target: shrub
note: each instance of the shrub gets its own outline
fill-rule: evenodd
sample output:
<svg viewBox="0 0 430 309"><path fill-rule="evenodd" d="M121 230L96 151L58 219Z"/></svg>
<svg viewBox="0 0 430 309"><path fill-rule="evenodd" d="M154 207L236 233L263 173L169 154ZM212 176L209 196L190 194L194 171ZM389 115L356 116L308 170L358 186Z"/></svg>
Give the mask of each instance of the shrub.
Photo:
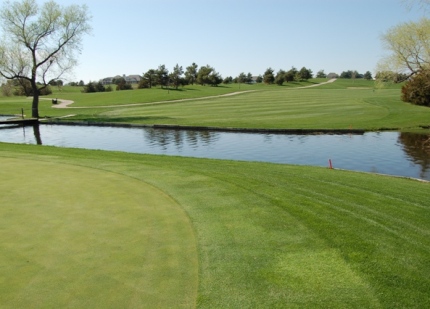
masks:
<svg viewBox="0 0 430 309"><path fill-rule="evenodd" d="M413 103L411 104L426 106L430 106L430 72L428 69L417 74L412 78L408 81L406 83L402 88L402 94L401 99L406 102Z"/></svg>
<svg viewBox="0 0 430 309"><path fill-rule="evenodd" d="M127 83L123 78L117 85L116 90L131 90L133 89L131 84Z"/></svg>
<svg viewBox="0 0 430 309"><path fill-rule="evenodd" d="M109 85L110 89L111 90L108 90L101 82L95 83L97 82L89 82L88 84L84 86L84 88L82 92L86 93L90 93L99 92L111 91L112 89Z"/></svg>
<svg viewBox="0 0 430 309"><path fill-rule="evenodd" d="M141 79L138 85L138 89L150 88L150 84L148 80L146 79Z"/></svg>

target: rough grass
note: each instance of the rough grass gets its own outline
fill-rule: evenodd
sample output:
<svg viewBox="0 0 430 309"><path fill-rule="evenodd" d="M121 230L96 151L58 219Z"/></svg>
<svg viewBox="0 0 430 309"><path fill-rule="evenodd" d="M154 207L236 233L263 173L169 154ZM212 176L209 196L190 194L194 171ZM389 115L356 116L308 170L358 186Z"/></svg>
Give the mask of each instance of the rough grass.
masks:
<svg viewBox="0 0 430 309"><path fill-rule="evenodd" d="M24 175L23 179L34 179L11 187L9 182L2 182L2 193L13 188L16 192L11 199L3 197L2 224L3 231L13 230L15 234L2 240L2 260L7 259L9 267L1 269L1 278L5 273L16 282L9 288L9 280L2 281L0 289L2 301L4 294L23 296L23 283L31 300L43 286L27 284L33 276L46 283L63 279L55 274L56 264L46 263L49 258L43 251L39 253L45 263L40 263L32 273L26 261L33 261L31 250L39 251L35 244L49 248L55 236L45 235L38 228L62 223L58 215L68 210L55 210L56 215L46 211L53 207L42 203L38 204L40 211L33 210L31 184L38 185L38 191L56 195L49 188L49 180L67 179L61 175L72 175L71 182L84 182L84 186L62 199L80 201L79 192L85 191L96 210L82 210L93 221L91 214L111 212L116 208L97 201L105 201L100 191L117 196L117 190L130 188L131 202L124 205L130 212L123 212L121 220L134 226L139 222L138 210L129 210L142 193L136 188L147 183L153 186L153 196L170 196L188 215L196 236L199 266L197 307L211 308L427 308L430 304L430 237L429 184L406 179L310 167L257 163L141 155L20 145L2 144L0 148L0 163L2 168L13 164L13 174L10 170L7 176ZM149 287L145 273L116 270L117 282L107 280L98 285L89 279L88 290L96 294L127 281ZM167 228L152 211L145 220L156 224L147 236L163 232L157 228ZM102 233L93 235L92 240L103 243L108 240L114 242L127 235L113 233L108 238ZM77 228L66 224L61 233L64 239L74 239ZM69 247L59 242L56 252L61 258L70 256ZM180 277L168 276L169 280L185 280L188 267L181 265ZM112 292L109 296L112 301L129 299L127 294ZM66 289L63 296L64 302L81 301ZM173 232L163 236L163 241L174 243L177 236ZM155 278L163 278L163 267L153 270ZM76 287L83 275L82 271L69 285ZM128 256L127 251L136 252L134 247L123 248L120 255ZM85 254L88 259L93 259L99 252L91 250ZM9 300L10 307L21 301L18 297ZM32 220L35 214L43 214L43 220ZM21 246L17 239L27 239L27 246ZM107 222L114 220L114 216L105 215ZM94 173L87 182L82 176ZM106 275L104 269L99 269L99 277ZM136 247L144 239L134 239ZM19 207L22 211L16 216L14 209ZM81 214L72 212L69 216L75 218ZM117 252L115 246L104 251ZM126 303L121 307L133 307L133 303ZM153 292L159 291L160 286L153 286ZM25 216L26 206L32 216ZM107 181L98 178L110 175ZM98 185L109 186L107 191ZM75 272L84 263L78 263ZM14 203L18 195L20 204ZM88 243L83 234L80 239ZM149 267L143 260L142 267Z"/></svg>

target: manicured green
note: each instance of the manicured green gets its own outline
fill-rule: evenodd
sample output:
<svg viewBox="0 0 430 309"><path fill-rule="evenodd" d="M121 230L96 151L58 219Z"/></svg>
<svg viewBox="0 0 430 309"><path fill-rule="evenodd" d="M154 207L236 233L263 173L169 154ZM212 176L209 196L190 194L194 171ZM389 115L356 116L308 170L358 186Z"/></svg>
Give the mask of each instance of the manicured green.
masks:
<svg viewBox="0 0 430 309"><path fill-rule="evenodd" d="M0 218L1 222L0 295L3 307L60 307L115 308L165 307L234 308L427 308L430 304L430 196L429 183L406 179L313 167L144 155L23 145L0 144L0 169L2 173ZM177 297L177 304L170 306L154 303L142 306L131 301L158 297ZM192 260L196 251L198 266ZM182 295L181 288L190 294ZM163 285L173 286L173 291Z"/></svg>
<svg viewBox="0 0 430 309"><path fill-rule="evenodd" d="M0 279L0 290L1 308L164 308L194 307L198 281L198 266L195 235L188 217L178 203L166 194L143 181L123 174L113 173L104 169L78 166L79 161L60 163L55 157L43 158L48 161L19 158L2 153L0 167L2 178L0 185ZM2 150L9 147L2 144Z"/></svg>

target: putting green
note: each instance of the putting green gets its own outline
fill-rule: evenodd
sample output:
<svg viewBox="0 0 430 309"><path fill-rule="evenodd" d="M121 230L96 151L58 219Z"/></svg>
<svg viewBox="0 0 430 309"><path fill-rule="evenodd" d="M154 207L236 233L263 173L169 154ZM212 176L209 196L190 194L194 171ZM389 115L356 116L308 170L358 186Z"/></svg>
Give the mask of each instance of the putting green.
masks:
<svg viewBox="0 0 430 309"><path fill-rule="evenodd" d="M9 158L0 158L1 179L0 184L0 287L2 308L62 308L69 307L92 308L118 308L193 307L196 301L198 279L198 267L196 241L189 219L180 206L171 198L158 189L136 179L122 175L85 167L48 162Z"/></svg>

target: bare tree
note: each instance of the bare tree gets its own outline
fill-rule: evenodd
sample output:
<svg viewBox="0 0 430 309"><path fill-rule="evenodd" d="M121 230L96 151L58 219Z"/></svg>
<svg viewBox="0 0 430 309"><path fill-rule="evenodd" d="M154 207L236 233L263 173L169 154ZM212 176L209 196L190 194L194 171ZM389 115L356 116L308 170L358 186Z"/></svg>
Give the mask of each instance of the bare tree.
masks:
<svg viewBox="0 0 430 309"><path fill-rule="evenodd" d="M49 1L40 6L33 0L12 1L6 1L0 12L0 20L3 31L3 37L0 43L0 75L8 80L17 79L28 80L31 85L33 98L32 107L32 117L39 118L39 95L41 90L47 87L50 81L58 79L77 64L77 55L81 50L82 39L84 34L88 34L91 30L89 23L91 17L88 13L87 6L71 5L63 8L54 1Z"/></svg>

